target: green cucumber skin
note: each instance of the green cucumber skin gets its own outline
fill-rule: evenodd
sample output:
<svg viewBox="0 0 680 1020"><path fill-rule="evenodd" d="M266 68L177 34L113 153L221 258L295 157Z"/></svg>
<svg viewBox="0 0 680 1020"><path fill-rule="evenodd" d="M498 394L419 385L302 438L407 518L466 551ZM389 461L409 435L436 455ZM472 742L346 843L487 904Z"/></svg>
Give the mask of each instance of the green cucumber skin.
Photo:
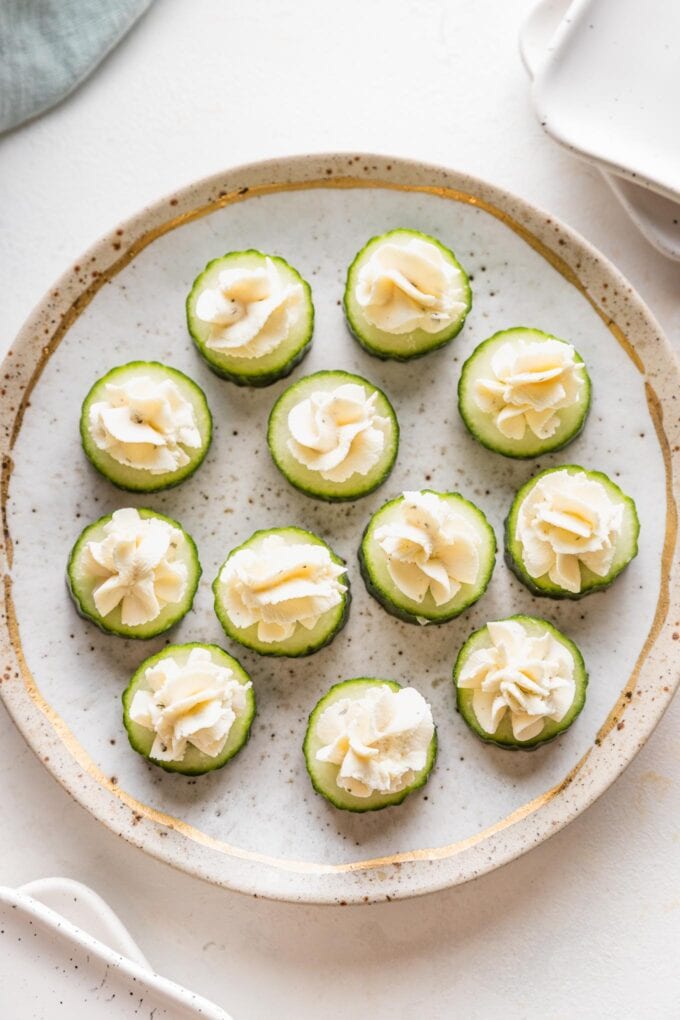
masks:
<svg viewBox="0 0 680 1020"><path fill-rule="evenodd" d="M606 590L626 568L638 554L638 539L640 528L639 518L634 500L628 496L603 472L585 469L577 465L569 464L547 469L534 476L518 490L504 523L504 559L507 566L522 584L534 595L551 599L577 601L591 594ZM577 593L569 592L556 586L544 587L528 574L523 565L511 550L514 543L512 536L520 503L538 478L560 470L570 470L584 473L608 486L615 488L631 512L635 523L634 547L631 556L619 567L611 572L607 577L588 581Z"/></svg>
<svg viewBox="0 0 680 1020"><path fill-rule="evenodd" d="M194 295L205 275L218 264L230 255L261 255L265 254L255 249L247 249L239 252L230 252L209 261L201 272L196 278L186 299L185 305L188 331L200 356L214 374L241 387L265 388L290 375L307 354L312 346L315 318L315 312L310 284L286 260L279 256L269 256L273 262L282 265L296 275L304 290L310 311L310 319L307 339L281 368L267 372L238 372L228 369L222 365L208 353L193 327L192 320L193 316L192 307Z"/></svg>
<svg viewBox="0 0 680 1020"><path fill-rule="evenodd" d="M369 239L357 253L348 268L345 289L343 297L343 308L348 329L357 342L372 356L384 361L408 362L425 356L446 346L460 333L471 310L473 297L467 273L457 259L453 251L432 236L420 231L397 228L381 235L377 235ZM459 320L451 329L449 333L434 341L431 346L410 354L388 353L372 344L363 337L359 329L353 321L349 307L349 298L352 273L367 247L377 240L382 240L406 232L438 246L463 274L467 299L467 308Z"/></svg>
<svg viewBox="0 0 680 1020"><path fill-rule="evenodd" d="M342 803L335 799L331 793L318 783L309 763L309 747L312 729L318 714L329 696L338 689L357 684L383 684L397 691L403 686L395 681L361 677L335 683L317 703L310 714L302 748L305 760L306 769L315 792L321 796L337 809L357 814L364 814L400 805L413 792L423 787L428 781L436 760L438 748L438 740L436 726L430 745L428 759L421 775L407 788L387 797L379 803L367 805L362 798L353 798L353 804ZM351 794L344 793L344 797L351 797Z"/></svg>
<svg viewBox="0 0 680 1020"><path fill-rule="evenodd" d="M322 370L297 381L294 385L298 385L310 379L340 375L346 380L369 387L380 395L387 404L393 431L394 452L380 477L369 487L357 492L342 494L321 493L298 481L284 469L274 453L274 421L275 413L280 403L289 391L290 387L283 392L274 404L269 415L267 433L267 444L272 458L277 468L290 484L300 492L309 497L323 502L334 503L353 502L370 494L383 485L393 470L398 455L400 439L400 428L397 416L392 403L382 389L363 377L340 370Z"/></svg>
<svg viewBox="0 0 680 1020"><path fill-rule="evenodd" d="M220 566L212 586L214 597L214 611L227 637L243 647L260 655L285 658L302 658L314 654L331 643L345 626L348 620L352 597L349 576L346 572L337 579L346 585L347 589L343 597L342 613L335 626L324 638L321 642L313 643L296 652L286 651L275 648L265 650L258 644L256 645L244 640L221 607L219 592L220 578L226 559ZM346 567L345 561L334 553L328 545L311 532L292 525L274 529L258 529L245 542L231 550L227 559L241 549L249 545L253 539L266 535L273 531L285 530L292 531L315 539L318 544L326 545L334 562Z"/></svg>
<svg viewBox="0 0 680 1020"><path fill-rule="evenodd" d="M362 578L368 592L389 614L403 622L421 627L446 624L461 615L484 596L494 573L497 544L495 533L482 511L473 504L470 504L483 516L493 540L493 547L490 561L491 565L480 592L450 615L433 617L429 617L426 612L414 614L394 603L374 582L364 555L364 544L374 517L387 507L398 502L402 497L398 497L382 505L369 521L364 530L357 555ZM456 492L443 494L430 489L424 489L423 492L430 492L436 495L456 495L461 499L466 499ZM427 624L423 625L420 620L427 619Z"/></svg>
<svg viewBox="0 0 680 1020"><path fill-rule="evenodd" d="M176 487L192 477L204 461L211 446L213 433L213 418L204 391L195 381L179 370L159 362L137 360L115 367L95 381L84 399L80 419L80 434L83 450L90 463L98 473L117 488L125 491L146 494L164 491ZM99 466L88 451L88 444L91 440L89 430L88 415L91 395L96 387L122 368L143 368L147 366L164 369L169 375L176 376L199 391L207 417L208 429L203 448L198 455L196 462L179 471L177 477L159 484L151 484L147 482L133 483L125 483L113 480L108 473Z"/></svg>
<svg viewBox="0 0 680 1020"><path fill-rule="evenodd" d="M238 661L216 645L197 642L192 642L184 644L167 646L159 653L144 660L136 670L121 696L123 708L123 722L130 745L134 751L150 763L166 772L191 777L199 776L220 770L246 746L252 734L252 726L256 713L256 703L252 686L250 690L250 709L246 732L243 740L221 761L218 755L218 764L207 768L193 768L184 766L180 763L157 761L137 746L132 733L129 717L129 706L135 681L142 670L147 668L152 662L166 657L177 649L187 650L197 647L219 652L232 659L243 673L249 676Z"/></svg>
<svg viewBox="0 0 680 1020"><path fill-rule="evenodd" d="M527 327L513 327L509 329L498 331L486 340L479 344L463 364L457 388L459 414L467 430L474 439L487 449L504 457L517 460L531 460L549 453L554 453L564 449L577 439L584 430L590 412L592 401L592 382L582 357L575 351L577 363L583 365L584 391L583 414L578 427L563 440L555 445L551 445L547 439L544 446L534 452L524 453L501 449L480 435L469 420L463 410L463 394L466 381L466 371L477 354L485 347L495 341L505 333L523 331L533 334L539 334L550 339L560 339L542 331Z"/></svg>
<svg viewBox="0 0 680 1020"><path fill-rule="evenodd" d="M468 645L484 627L473 632L460 649L453 670L453 680L456 698L456 709L472 732L483 741L508 751L533 751L552 742L566 732L573 724L585 705L589 677L581 651L575 643L548 621L542 618L528 616L524 614L515 614L504 620L515 620L521 623L532 622L543 625L558 637L560 641L568 647L574 658L578 677L575 694L576 711L573 711L574 702L566 715L571 716L566 724L545 738L539 734L524 743L513 739L500 740L482 729L472 711L468 712L463 704L463 692L458 687L457 676ZM562 724L553 724L559 728Z"/></svg>
<svg viewBox="0 0 680 1020"><path fill-rule="evenodd" d="M196 574L183 601L186 607L176 618L172 619L160 628L144 634L135 633L135 628L127 627L115 628L105 623L103 617L87 612L72 582L72 571L75 561L87 532L111 519L111 514L104 515L93 522L82 531L71 550L67 563L65 580L68 591L79 615L94 624L104 633L126 639L149 640L167 632L178 624L192 609L202 572L196 543L179 522L158 512L143 508L137 508L141 518L156 517L177 528L182 532L192 554L192 560L196 566Z"/></svg>

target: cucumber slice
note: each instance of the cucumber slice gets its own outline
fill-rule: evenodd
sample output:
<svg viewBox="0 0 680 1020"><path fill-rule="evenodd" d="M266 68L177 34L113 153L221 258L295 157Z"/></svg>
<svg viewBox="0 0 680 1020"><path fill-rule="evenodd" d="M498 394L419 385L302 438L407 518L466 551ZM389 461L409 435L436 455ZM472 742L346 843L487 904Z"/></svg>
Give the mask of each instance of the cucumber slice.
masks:
<svg viewBox="0 0 680 1020"><path fill-rule="evenodd" d="M487 625L475 631L462 647L457 657L453 672L453 676L458 710L469 727L483 740L503 748L531 750L552 740L571 726L585 704L588 676L582 655L576 644L546 620L526 615L515 615L506 619L520 623L531 637L540 637L547 633L567 649L573 659L575 688L572 703L560 722L547 718L540 733L526 740L517 739L513 733L510 713L507 709L494 733L490 733L482 727L473 710L474 690L459 687L459 679L464 666L473 652L493 646Z"/></svg>
<svg viewBox="0 0 680 1020"><path fill-rule="evenodd" d="M604 473L585 469L576 465L562 465L541 472L532 478L520 488L512 504L505 523L505 558L508 566L522 583L536 595L554 598L579 599L593 592L607 588L637 554L640 525L635 504L632 498L628 496ZM560 471L565 471L572 475L582 474L602 485L612 503L623 506L622 527L617 541L611 568L605 576L599 576L580 561L581 589L577 592L571 592L552 581L547 573L540 577L532 577L525 567L522 542L517 538L517 524L520 508L536 484L547 475Z"/></svg>
<svg viewBox="0 0 680 1020"><path fill-rule="evenodd" d="M358 252L348 270L344 299L344 309L349 329L357 340L369 353L382 359L405 361L420 357L449 343L461 330L472 305L472 293L467 275L452 251L435 238L415 230L399 228L373 238ZM420 328L401 334L387 332L368 321L364 311L357 301L356 292L360 271L381 246L387 243L406 244L413 239L432 244L458 274L456 298L462 306L456 317L435 334Z"/></svg>
<svg viewBox="0 0 680 1020"><path fill-rule="evenodd" d="M231 558L242 549L249 549L257 553L268 536L277 535L290 545L310 545L321 546L328 550L331 559L336 565L345 566L345 562L333 552L327 544L311 532L291 526L257 531L245 542L232 550L220 568L213 584L215 612L227 636L238 643L263 655L294 657L301 657L313 654L331 642L344 626L347 620L351 598L348 575L344 572L336 579L347 588L338 603L320 616L313 628L309 629L298 623L293 634L285 640L273 641L262 641L258 636L258 627L256 623L246 627L237 626L231 618L227 607L226 590L222 580L222 571Z"/></svg>
<svg viewBox="0 0 680 1020"><path fill-rule="evenodd" d="M151 752L156 732L132 720L130 716L130 710L135 693L150 688L145 676L146 670L171 656L180 666L184 665L193 649L200 648L209 651L212 659L216 664L230 669L240 684L245 685L251 683L249 676L237 660L215 645L199 643L168 645L159 653L148 658L139 666L122 695L123 721L131 747L153 764L169 772L174 772L189 776L201 775L221 768L242 749L248 741L256 709L254 692L251 684L246 693L246 710L235 719L231 727L225 744L220 753L213 758L189 743L182 761L161 761L152 757Z"/></svg>
<svg viewBox="0 0 680 1020"><path fill-rule="evenodd" d="M119 488L129 491L148 493L167 489L178 485L192 475L204 460L212 439L212 417L205 395L200 387L181 371L157 362L134 361L112 369L92 386L83 403L80 421L80 433L84 452L97 471ZM141 376L146 377L158 382L170 381L175 384L184 399L192 405L195 422L201 438L201 446L194 448L179 444L189 459L185 465L171 472L157 473L125 465L96 445L91 432L90 421L90 410L93 404L106 399L106 384L123 385Z"/></svg>
<svg viewBox="0 0 680 1020"><path fill-rule="evenodd" d="M94 590L103 580L101 576L94 576L88 568L86 553L86 547L91 542L102 542L106 536L105 527L112 520L113 514L105 515L86 527L82 532L73 547L67 565L67 586L80 615L90 620L105 632L127 638L149 639L165 632L179 622L191 609L201 573L201 568L195 543L179 522L149 509L139 508L137 512L142 519L155 518L175 528L181 533L182 541L175 554L175 560L187 567L187 581L183 598L178 602L168 602L154 619L148 623L132 626L123 624L120 603L104 617L98 612L94 598Z"/></svg>
<svg viewBox="0 0 680 1020"><path fill-rule="evenodd" d="M409 794L425 785L433 768L437 752L437 736L435 731L429 746L426 764L414 777L411 783L402 790L391 794L375 792L369 797L358 797L340 787L336 781L339 767L333 763L318 761L316 755L323 745L318 736L317 725L320 716L330 705L344 698L360 699L369 689L384 685L397 692L402 686L395 681L373 678L357 678L335 684L319 701L311 712L303 744L306 767L315 791L337 808L357 813L379 810L402 803Z"/></svg>
<svg viewBox="0 0 680 1020"><path fill-rule="evenodd" d="M469 432L484 446L507 457L522 459L534 457L563 448L579 435L585 424L591 401L591 383L583 361L578 352L574 352L574 361L582 367L580 371L583 380L577 400L570 406L557 410L559 424L552 436L541 439L527 426L523 437L519 439L508 437L499 430L492 414L484 411L478 406L475 397L475 386L478 380L496 378L491 364L494 355L503 345L524 342L539 343L549 341L567 342L538 330L521 327L517 327L498 332L477 346L463 366L458 386L458 404L461 417Z"/></svg>
<svg viewBox="0 0 680 1020"><path fill-rule="evenodd" d="M290 374L307 353L311 345L314 326L314 308L309 284L282 258L251 249L229 253L210 261L196 279L186 301L187 326L199 353L213 371L221 377L243 386L265 387ZM258 357L237 356L213 349L209 345L213 329L212 324L199 318L196 313L196 303L203 290L217 288L219 274L226 269L262 269L268 258L274 263L284 284L300 284L304 292L302 309L289 334L276 348Z"/></svg>
<svg viewBox="0 0 680 1020"><path fill-rule="evenodd" d="M373 491L383 483L393 468L399 446L399 427L395 412L387 396L377 387L362 377L338 370L318 372L303 378L286 389L273 406L269 419L267 440L274 463L293 486L311 497L328 501L346 501L358 499ZM376 414L388 422L384 428L384 445L379 459L365 475L355 472L344 481L333 481L323 478L320 472L303 465L293 454L289 446L291 435L288 420L291 410L314 394L331 392L346 384L361 385L367 397L376 394L374 406Z"/></svg>
<svg viewBox="0 0 680 1020"><path fill-rule="evenodd" d="M473 583L464 583L452 599L441 605L437 605L429 588L421 602L408 597L397 586L389 573L387 556L376 540L376 529L401 520L402 506L405 499L404 494L386 503L371 518L365 530L358 554L361 573L369 593L392 615L406 622L421 625L445 623L455 618L481 598L487 588L495 566L496 544L495 534L482 511L472 503L457 493L442 493L427 489L421 491L442 498L473 529L479 540L479 562L478 575Z"/></svg>

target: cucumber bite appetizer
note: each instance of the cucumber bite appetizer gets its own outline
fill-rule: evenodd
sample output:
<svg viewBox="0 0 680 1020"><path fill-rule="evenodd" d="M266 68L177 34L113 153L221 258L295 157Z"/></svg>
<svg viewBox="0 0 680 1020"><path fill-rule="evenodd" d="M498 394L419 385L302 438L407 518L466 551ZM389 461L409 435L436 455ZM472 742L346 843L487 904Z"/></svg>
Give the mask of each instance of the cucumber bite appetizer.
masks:
<svg viewBox="0 0 680 1020"><path fill-rule="evenodd" d="M373 811L399 804L412 792L425 784L434 764L437 748L437 739L430 706L423 696L412 687L402 687L394 681L371 678L357 678L335 684L317 704L310 715L303 747L307 769L314 789L337 808L357 812Z"/></svg>
<svg viewBox="0 0 680 1020"><path fill-rule="evenodd" d="M132 748L152 763L168 771L194 776L222 768L247 742L255 712L255 699L251 680L238 661L215 645L193 643L168 646L141 663L122 696L124 725Z"/></svg>
<svg viewBox="0 0 680 1020"><path fill-rule="evenodd" d="M85 528L72 549L67 566L67 583L79 613L107 632L127 638L152 638L174 626L191 608L201 572L197 551L193 540L178 522L148 509L123 508L99 519Z"/></svg>
<svg viewBox="0 0 680 1020"><path fill-rule="evenodd" d="M454 680L458 709L469 727L484 740L509 749L532 749L555 738L572 724L584 706L588 677L582 655L575 644L546 620L529 616L518 615L500 621L490 622L472 634L460 651L454 669Z"/></svg>
<svg viewBox="0 0 680 1020"><path fill-rule="evenodd" d="M266 386L289 374L307 352L311 344L314 324L314 311L309 284L284 259L254 250L231 252L211 261L195 281L186 303L188 329L201 355L215 373L240 385Z"/></svg>
<svg viewBox="0 0 680 1020"><path fill-rule="evenodd" d="M365 531L359 551L360 569L369 592L391 614L406 622L424 625L445 623L457 616L479 599L485 593L495 565L496 543L494 532L481 510L457 493L441 493L430 490L404 492L401 496L388 502L373 515Z"/></svg>
<svg viewBox="0 0 680 1020"><path fill-rule="evenodd" d="M591 385L583 360L570 343L535 329L518 327L498 332L480 344L464 364L458 386L458 403L461 416L468 430L484 446L505 456L517 458L535 457L562 448L574 439L583 429L590 405Z"/></svg>
<svg viewBox="0 0 680 1020"><path fill-rule="evenodd" d="M399 428L393 407L384 393L364 378L341 371L321 371L295 382L277 400L270 414L268 429L268 444L275 464L293 486L312 497L329 501L355 500L373 491L386 479L393 467L398 452Z"/></svg>
<svg viewBox="0 0 680 1020"><path fill-rule="evenodd" d="M558 598L576 599L610 585L638 552L639 522L634 501L603 473L572 465L545 470L528 481L518 492L506 520L506 558L509 566L520 580L535 594Z"/></svg>
<svg viewBox="0 0 680 1020"><path fill-rule="evenodd" d="M204 393L198 385L180 371L156 362L135 361L112 369L92 386L83 403L80 422L81 438L84 452L97 470L119 488L146 493L169 488L178 484L194 473L206 456L212 437L212 418Z"/></svg>
<svg viewBox="0 0 680 1020"><path fill-rule="evenodd" d="M472 297L468 277L452 252L435 238L414 230L397 229L371 239L357 254L348 271L344 300L346 319L352 334L368 352L380 358L404 361L424 355L446 344L460 332L471 306Z"/></svg>
<svg viewBox="0 0 680 1020"><path fill-rule="evenodd" d="M215 610L227 637L263 655L298 657L312 654L333 640L346 622L350 601L349 582L344 561L334 554L327 544L310 532L294 527L256 531L245 543L231 551L214 582Z"/></svg>

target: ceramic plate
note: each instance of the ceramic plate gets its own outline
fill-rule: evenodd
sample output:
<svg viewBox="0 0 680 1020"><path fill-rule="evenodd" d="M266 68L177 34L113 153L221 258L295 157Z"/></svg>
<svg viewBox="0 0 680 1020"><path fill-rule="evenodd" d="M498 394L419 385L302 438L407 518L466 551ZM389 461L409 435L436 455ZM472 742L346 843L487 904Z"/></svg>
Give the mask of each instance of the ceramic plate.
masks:
<svg viewBox="0 0 680 1020"><path fill-rule="evenodd" d="M675 201L632 180L606 170L595 156L580 152L580 156L587 159L599 168L613 192L643 236L667 258L680 260L680 202ZM559 27L567 17L575 0L539 0L521 26L519 39L521 56L530 77L535 77L544 62L550 59L551 50L560 44L564 34L556 34ZM600 138L607 133L600 132Z"/></svg>
<svg viewBox="0 0 680 1020"><path fill-rule="evenodd" d="M6 625L3 698L30 745L66 788L102 822L147 852L212 882L257 895L300 901L358 902L412 895L467 881L529 850L576 816L615 779L649 735L671 697L676 678L680 615L675 554L677 485L670 463L680 446L677 406L679 371L653 317L615 268L560 222L493 186L449 170L386 157L335 155L293 158L241 167L200 182L152 206L98 242L57 284L25 325L4 365L3 419ZM513 579L500 558L488 593L469 613L443 627L419 629L391 618L366 594L356 564L356 547L367 518L382 502L406 488L456 489L481 505L502 538L502 522L515 491L535 470L566 461L606 471L636 499L642 523L640 555L611 589L579 603L536 600ZM120 506L147 504L182 521L198 542L204 573L195 607L171 636L174 641L218 641L238 656L255 679L259 710L249 745L226 769L196 780L165 774L130 751L121 722L120 694L140 660L162 648L164 638L142 644L105 635L77 616L63 587L68 549L85 523ZM401 420L402 443L395 471L381 490L355 504L325 505L294 491L275 470L264 439L267 414L286 381L261 391L241 389L216 378L200 360L185 331L184 298L197 272L214 256L249 246L285 255L312 284L317 315L314 347L292 378L327 367L362 373L387 391ZM363 817L339 812L312 792L300 752L308 713L322 692L339 679L369 674L415 684L430 698L439 730L439 760L427 788L396 808ZM354 596L349 625L330 647L303 661L262 659L226 642L212 610L210 584L226 553L257 528L293 523L320 533L348 561ZM544 615L577 640L592 675L586 709L565 737L532 753L509 753L478 741L455 712L450 668L468 633L485 621L520 612ZM588 426L569 451L526 463L509 461L482 448L463 430L454 397L460 365L479 340L516 323L534 326L572 340L589 364L596 397ZM79 447L78 408L92 381L112 366L133 358L164 360L190 374L204 387L215 416L216 436L207 461L189 482L160 496L124 495L91 470ZM347 334L340 306L346 265L368 237L399 225L435 234L454 249L471 276L475 305L462 333L450 346L408 366L370 358Z"/></svg>

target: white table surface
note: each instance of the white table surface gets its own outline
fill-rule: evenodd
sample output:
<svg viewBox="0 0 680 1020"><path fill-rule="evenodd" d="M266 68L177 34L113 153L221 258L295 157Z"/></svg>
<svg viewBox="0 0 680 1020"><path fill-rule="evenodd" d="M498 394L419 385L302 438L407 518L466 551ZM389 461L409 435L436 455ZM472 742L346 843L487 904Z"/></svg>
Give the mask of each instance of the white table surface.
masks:
<svg viewBox="0 0 680 1020"><path fill-rule="evenodd" d="M243 5L216 0L160 0L86 85L56 110L0 139L0 249L3 350L53 279L98 235L157 196L203 175L243 161L305 151L370 150L440 162L488 178L565 219L611 258L645 298L676 345L680 339L680 265L663 260L637 233L596 171L571 159L543 135L530 108L527 80L517 55L516 31L532 0L343 0L332 5L315 0L250 0ZM110 833L69 798L36 759L0 709L0 882L11 885L54 873L81 879L107 898L158 970L225 1006L239 1020L328 1020L361 1014L374 1020L474 1018L677 1018L680 988L677 946L680 929L680 747L680 704L677 700L630 768L598 803L554 839L509 866L467 886L417 900L367 907L306 907L266 902L215 889L154 861Z"/></svg>

